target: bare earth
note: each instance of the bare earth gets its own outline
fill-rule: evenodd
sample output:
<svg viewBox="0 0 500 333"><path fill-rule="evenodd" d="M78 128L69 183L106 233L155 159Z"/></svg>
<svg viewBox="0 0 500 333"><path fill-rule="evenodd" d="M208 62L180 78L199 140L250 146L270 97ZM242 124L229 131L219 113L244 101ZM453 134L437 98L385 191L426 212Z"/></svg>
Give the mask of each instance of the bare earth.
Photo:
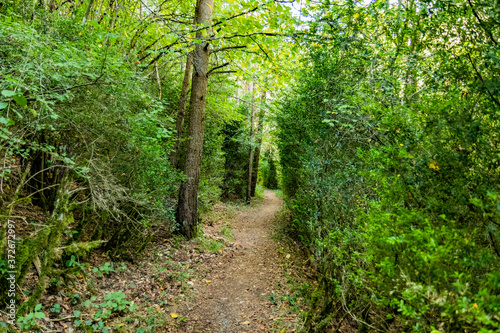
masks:
<svg viewBox="0 0 500 333"><path fill-rule="evenodd" d="M238 248L233 255L219 262L215 261L208 270L205 280L194 287L194 299L178 311L185 311L186 324L179 327L179 332L219 332L223 333L260 332L267 332L275 326L275 320L279 318L288 322L293 321L293 315L289 314L284 318L278 314L279 310L270 301L270 296L274 290L284 285L282 273L281 261L274 242L269 236L269 228L274 218L275 213L280 209L282 202L272 191L266 190L264 201L255 207L239 212L233 221L234 231L234 241Z"/></svg>

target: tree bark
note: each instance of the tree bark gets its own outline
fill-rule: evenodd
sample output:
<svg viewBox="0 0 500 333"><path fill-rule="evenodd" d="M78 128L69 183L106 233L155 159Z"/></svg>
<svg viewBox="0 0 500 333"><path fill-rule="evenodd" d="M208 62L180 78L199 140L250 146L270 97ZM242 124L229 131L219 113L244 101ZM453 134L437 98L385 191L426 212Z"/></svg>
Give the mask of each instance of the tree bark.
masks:
<svg viewBox="0 0 500 333"><path fill-rule="evenodd" d="M210 52L210 45L207 41L198 44L192 54L193 67L192 84L189 113L190 114L187 134L188 134L186 154L184 166L184 172L187 178L180 186L177 213L177 221L181 233L189 239L196 236L196 230L198 219L197 209L198 189L201 165L205 122L206 99L208 76L208 71ZM213 10L214 0L198 0L197 3L195 16L198 24L209 24L211 19ZM203 40L210 36L212 30L208 29L203 37L203 31L196 32L196 39Z"/></svg>
<svg viewBox="0 0 500 333"><path fill-rule="evenodd" d="M265 112L265 108L261 107L259 111L258 118L258 123L255 136L256 135L258 142L255 148L254 158L253 163L253 172L251 186L251 197L255 196L256 185L257 183L258 171L260 155L260 150L262 142L262 134L264 122ZM262 106L266 101L266 91L264 91L262 98Z"/></svg>
<svg viewBox="0 0 500 333"><path fill-rule="evenodd" d="M251 200L252 175L253 167L253 156L254 150L253 146L254 138L254 130L253 126L255 111L255 81L252 86L252 104L250 120L250 138L249 159L248 180L247 184L246 203L249 204Z"/></svg>
<svg viewBox="0 0 500 333"><path fill-rule="evenodd" d="M154 63L155 68L157 83L159 91L159 99L160 101L162 96L161 85L161 80L160 78L158 64L156 59ZM155 53L157 50L157 46L155 46Z"/></svg>
<svg viewBox="0 0 500 333"><path fill-rule="evenodd" d="M100 4L99 5L97 13L95 17L95 20L99 22L100 24L101 18L101 12L103 5L105 1L106 0L102 0Z"/></svg>
<svg viewBox="0 0 500 333"><path fill-rule="evenodd" d="M190 81L192 74L193 69L192 62L192 55L188 53L186 60L186 64L183 82L181 90L180 102L179 102L177 119L176 124L176 138L173 151L171 155L170 160L171 164L176 168L178 168L178 164L180 153L180 146L185 118L185 114L188 97L190 85Z"/></svg>
<svg viewBox="0 0 500 333"><path fill-rule="evenodd" d="M89 15L93 5L94 1L95 0L89 0L89 3L85 13L82 21L82 25L85 25L87 20L88 20Z"/></svg>

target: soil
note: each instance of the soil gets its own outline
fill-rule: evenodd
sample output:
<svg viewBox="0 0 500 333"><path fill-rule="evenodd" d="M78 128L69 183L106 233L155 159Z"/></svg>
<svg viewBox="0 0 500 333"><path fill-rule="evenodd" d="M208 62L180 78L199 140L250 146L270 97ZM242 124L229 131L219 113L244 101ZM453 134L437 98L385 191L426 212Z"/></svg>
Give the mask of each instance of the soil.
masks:
<svg viewBox="0 0 500 333"><path fill-rule="evenodd" d="M210 263L207 271L206 278L194 286L194 296L191 302L179 306L178 311L183 313L186 323L175 332L218 332L222 333L267 332L276 327L278 321L283 328L283 321L288 322L288 327L295 326L296 317L292 312L282 311L274 306L271 300L276 292L283 292L286 284L283 279L283 256L277 251L276 242L270 238L270 229L275 215L282 205L282 201L273 191L265 190L263 202L257 206L238 212L233 222L235 252L221 260L216 260ZM289 332L294 332L294 328L285 330Z"/></svg>
<svg viewBox="0 0 500 333"><path fill-rule="evenodd" d="M174 333L201 332L241 333L246 332L295 332L300 325L298 319L303 302L292 291L286 275L292 272L299 281L309 269L300 258L286 253L271 236L275 215L281 209L282 201L273 191L265 190L263 199L255 199L250 206L237 206L218 203L203 218L203 234L188 242L171 235L158 233L139 259L133 263L128 261L123 263L117 258L111 258L101 250L96 250L81 263L88 265L83 272L68 275L69 285L51 283L40 302L46 318L38 320L34 332L56 332L73 333L91 330L90 325L99 325L98 309L104 306L109 293L121 293L136 306L136 310L115 312L102 320L106 326L116 332L170 332ZM22 290L27 295L36 283L38 276L33 265ZM30 208L36 216L27 215L23 220L30 221L44 214ZM24 221L25 228L34 228ZM232 239L227 230L233 230ZM103 267L110 265L109 269L102 271ZM0 322L5 319L0 312ZM26 302L28 296L21 295Z"/></svg>

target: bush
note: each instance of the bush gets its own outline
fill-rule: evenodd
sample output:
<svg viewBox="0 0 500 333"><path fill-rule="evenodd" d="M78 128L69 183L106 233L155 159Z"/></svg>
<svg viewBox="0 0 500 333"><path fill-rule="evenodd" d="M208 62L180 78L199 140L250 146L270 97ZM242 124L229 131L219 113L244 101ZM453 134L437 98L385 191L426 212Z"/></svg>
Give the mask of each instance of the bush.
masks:
<svg viewBox="0 0 500 333"><path fill-rule="evenodd" d="M478 86L477 75L466 56L448 61L449 54L435 51L431 45L419 45L417 49L408 48L390 61L379 58L379 54L397 54L393 45L382 40L371 41L356 33L363 29L378 29L369 23L354 23L343 26L330 23L344 32L332 42L321 46L311 45L298 80L286 97L278 102L281 110L277 117L280 159L283 170L283 188L294 234L311 252L322 277L317 291L321 294L307 320L308 331L323 331L333 326L331 313L338 308L348 309L361 331L390 330L421 332L497 332L500 327L500 293L499 284L500 246L499 125L499 108L483 86ZM498 96L499 68L484 68L491 94ZM486 51L474 54L473 62L480 63L489 57ZM396 20L399 14L385 8L384 17ZM370 8L366 15L376 15L377 8ZM443 16L428 18L429 25ZM441 38L429 32L428 40ZM341 9L335 9L330 15L340 15ZM415 36L411 26L405 33ZM482 45L487 50L492 45Z"/></svg>

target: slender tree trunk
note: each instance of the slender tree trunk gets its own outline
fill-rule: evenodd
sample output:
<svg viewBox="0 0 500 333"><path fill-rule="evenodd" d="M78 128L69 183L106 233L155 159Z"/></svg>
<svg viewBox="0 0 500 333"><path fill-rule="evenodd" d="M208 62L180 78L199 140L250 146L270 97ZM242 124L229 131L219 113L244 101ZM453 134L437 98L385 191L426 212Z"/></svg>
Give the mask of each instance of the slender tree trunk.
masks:
<svg viewBox="0 0 500 333"><path fill-rule="evenodd" d="M95 19L96 20L100 23L101 17L101 13L102 7L105 1L106 0L102 0L100 4L99 5L99 6Z"/></svg>
<svg viewBox="0 0 500 333"><path fill-rule="evenodd" d="M162 96L161 85L161 81L159 73L158 64L156 59L154 63L155 68L157 83L159 91L159 99L160 101ZM155 46L155 53L157 50L157 46Z"/></svg>
<svg viewBox="0 0 500 333"><path fill-rule="evenodd" d="M109 30L109 31L113 31L113 29L116 19L118 15L119 8L117 0L115 0L114 11L115 9L114 14ZM106 40L108 39L107 37Z"/></svg>
<svg viewBox="0 0 500 333"><path fill-rule="evenodd" d="M255 81L252 86L252 105L250 119L250 140L249 157L249 161L248 178L247 187L246 200L247 204L250 203L251 199L252 175L253 167L253 156L254 150L253 146L254 138L254 130L253 125L255 113Z"/></svg>
<svg viewBox="0 0 500 333"><path fill-rule="evenodd" d="M55 5L57 5L55 0L50 0L49 3L49 10L51 13L55 11L54 10L58 7Z"/></svg>
<svg viewBox="0 0 500 333"><path fill-rule="evenodd" d="M94 1L95 0L89 0L89 3L85 13L82 21L82 25L85 25L87 20L88 20L89 15L93 5Z"/></svg>
<svg viewBox="0 0 500 333"><path fill-rule="evenodd" d="M188 238L193 238L196 234L196 228L198 220L197 209L198 189L201 165L205 122L206 98L207 88L209 59L210 55L210 45L207 41L197 45L195 49L192 53L193 69L191 94L190 98L189 121L187 133L188 137L186 149L186 154L184 166L184 172L187 178L181 185L179 192L179 196L177 212L177 222L180 228L181 233ZM195 16L198 24L206 24L210 22L213 10L214 0L198 0L197 3ZM210 36L211 30L208 28L206 32L200 31L196 33L196 39L203 40Z"/></svg>
<svg viewBox="0 0 500 333"><path fill-rule="evenodd" d="M186 107L189 93L190 83L191 78L193 69L192 62L192 55L188 53L186 60L186 64L183 82L181 90L180 102L179 102L177 119L176 124L176 138L174 148L170 158L171 163L176 169L178 166L180 151L180 144L182 136L183 128L184 124Z"/></svg>
<svg viewBox="0 0 500 333"><path fill-rule="evenodd" d="M256 135L258 142L255 148L254 158L253 163L253 172L251 186L251 197L255 196L255 192L256 188L258 172L260 155L260 150L262 142L262 134L264 122L265 112L265 108L261 107L259 111L258 119L258 123L255 136ZM263 93L261 106L264 106L266 99L266 90Z"/></svg>

